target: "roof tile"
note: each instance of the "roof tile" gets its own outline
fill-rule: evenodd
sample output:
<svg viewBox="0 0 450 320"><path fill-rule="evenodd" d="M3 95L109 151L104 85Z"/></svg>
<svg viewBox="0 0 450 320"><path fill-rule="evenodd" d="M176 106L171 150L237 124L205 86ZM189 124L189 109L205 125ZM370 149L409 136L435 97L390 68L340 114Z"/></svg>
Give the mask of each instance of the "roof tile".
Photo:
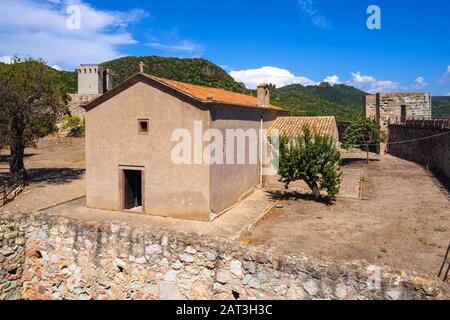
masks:
<svg viewBox="0 0 450 320"><path fill-rule="evenodd" d="M304 127L307 126L309 127L313 136L317 135L324 136L335 136L337 129L335 117L331 116L318 116L316 117L278 117L271 126L269 130L269 135L271 135L274 130L278 130L280 134L285 135L290 138L294 138L302 135Z"/></svg>
<svg viewBox="0 0 450 320"><path fill-rule="evenodd" d="M190 84L182 82L161 78L145 74L149 77L164 84L193 97L204 102L212 102L222 103L241 106L258 107L258 101L256 97L250 95L242 94L222 89ZM278 107L271 105L267 108L277 110L284 110Z"/></svg>

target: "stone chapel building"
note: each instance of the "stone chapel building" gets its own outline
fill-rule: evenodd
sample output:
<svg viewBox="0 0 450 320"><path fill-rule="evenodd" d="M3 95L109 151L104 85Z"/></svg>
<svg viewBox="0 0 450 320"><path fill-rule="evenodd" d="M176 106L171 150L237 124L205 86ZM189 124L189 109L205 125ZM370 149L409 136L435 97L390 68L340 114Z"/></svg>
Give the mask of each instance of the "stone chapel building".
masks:
<svg viewBox="0 0 450 320"><path fill-rule="evenodd" d="M134 212L162 216L195 220L210 221L251 193L256 186L277 184L276 176L266 180L261 162L263 134L276 129L282 134L292 135L300 132L304 125L309 125L313 133L331 135L337 140L337 127L334 117L287 117L287 111L270 104L269 86L264 84L257 87L257 97L216 88L194 85L156 77L141 71L84 106L86 125L86 194L88 207L108 210ZM189 148L202 150L211 143L202 139L202 132L212 130L226 138L229 131L244 133L244 151L224 137L222 158L236 160L240 152L244 152L245 162L221 163L203 161L195 155L189 157L190 162L180 164L173 160L174 149L178 142L174 140L174 133L180 130L193 140ZM102 90L97 77L91 76L89 80L81 80L81 90ZM257 137L255 162L250 161L255 152L250 145L251 132L256 132ZM79 76L84 78L85 72L82 68ZM197 126L201 126L200 138L197 130Z"/></svg>
<svg viewBox="0 0 450 320"><path fill-rule="evenodd" d="M226 91L222 89L203 87L155 77L144 73L138 73L85 106L86 132L86 143L87 207L124 211L129 210L156 215L197 220L209 220L231 206L261 182L260 163L248 164L210 164L202 162L189 164L176 164L171 157L174 147L177 143L173 141L173 133L179 129L187 130L191 136L195 135L195 123L201 124L202 130L217 129L225 134L227 129L254 130L258 131L262 127L267 129L277 117L286 115L286 111L271 105L268 86L263 85L258 88L258 97ZM204 148L207 143L201 142Z"/></svg>

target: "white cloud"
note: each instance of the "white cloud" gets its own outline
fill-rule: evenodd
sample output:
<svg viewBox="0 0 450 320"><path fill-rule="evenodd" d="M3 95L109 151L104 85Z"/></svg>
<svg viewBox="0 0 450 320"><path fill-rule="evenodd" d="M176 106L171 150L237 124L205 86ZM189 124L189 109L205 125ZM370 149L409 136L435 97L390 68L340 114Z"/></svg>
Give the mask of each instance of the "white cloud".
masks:
<svg viewBox="0 0 450 320"><path fill-rule="evenodd" d="M372 76L368 75L361 75L361 72L357 71L359 72L352 73L352 80L348 83L357 88L370 93L384 92L395 91L398 87L399 83L389 80L378 80Z"/></svg>
<svg viewBox="0 0 450 320"><path fill-rule="evenodd" d="M446 72L444 74L439 81L442 83L445 83L449 81L450 79L450 64L447 68Z"/></svg>
<svg viewBox="0 0 450 320"><path fill-rule="evenodd" d="M164 51L173 52L184 52L191 53L204 51L201 45L195 43L188 40L183 40L178 42L167 44L166 44L159 42L153 42L146 44L149 46L155 49Z"/></svg>
<svg viewBox="0 0 450 320"><path fill-rule="evenodd" d="M11 64L13 60L13 57L11 56L3 56L1 57L0 58L0 62L3 63L7 64Z"/></svg>
<svg viewBox="0 0 450 320"><path fill-rule="evenodd" d="M446 94L446 96L450 96L450 92Z"/></svg>
<svg viewBox="0 0 450 320"><path fill-rule="evenodd" d="M321 28L330 28L331 26L331 21L329 20L323 15L321 13L316 7L312 0L298 0L298 3L302 11L314 26Z"/></svg>
<svg viewBox="0 0 450 320"><path fill-rule="evenodd" d="M425 79L424 77L417 77L414 83L410 85L403 86L402 88L408 90L419 90L424 88L429 85L428 84Z"/></svg>
<svg viewBox="0 0 450 320"><path fill-rule="evenodd" d="M409 90L419 90L424 88L429 85L428 84L425 79L424 77L417 77L413 84L407 85L408 86L403 86L402 89Z"/></svg>
<svg viewBox="0 0 450 320"><path fill-rule="evenodd" d="M22 57L31 56L35 58L43 58L48 61L50 65L58 65L68 69L72 68L81 63L97 63L123 56L118 47L120 45L125 45L137 43L133 36L125 30L129 24L144 17L148 14L141 10L134 10L125 12L98 10L80 0L49 0L45 2L34 0L1 0L0 5L0 11L2 15L0 22L0 55L11 56L16 54ZM66 27L69 15L66 11L68 5L78 5L81 15L81 28L72 30ZM20 17L16 16L20 13Z"/></svg>
<svg viewBox="0 0 450 320"><path fill-rule="evenodd" d="M236 71L231 71L230 74L235 80L239 82L243 82L248 88L255 89L258 84L265 83L269 83L274 84L278 87L281 87L292 84L312 85L316 85L316 82L306 77L302 76L297 76L292 73L288 70L270 66L266 66L256 69L251 69Z"/></svg>
<svg viewBox="0 0 450 320"><path fill-rule="evenodd" d="M57 65L53 65L52 68L58 71L62 71L62 68L61 67Z"/></svg>
<svg viewBox="0 0 450 320"><path fill-rule="evenodd" d="M424 87L428 85L425 80L426 79L422 77L418 77L415 81L415 85L419 87Z"/></svg>
<svg viewBox="0 0 450 320"><path fill-rule="evenodd" d="M221 68L229 72L233 71L234 70L231 66L227 65L220 65Z"/></svg>
<svg viewBox="0 0 450 320"><path fill-rule="evenodd" d="M334 85L339 84L341 83L340 78L336 75L331 75L333 76L328 76L322 81L325 82L326 82L330 84L330 85Z"/></svg>
<svg viewBox="0 0 450 320"><path fill-rule="evenodd" d="M187 39L185 39L180 36L177 28L173 28L173 29L165 33L161 33L156 36L150 33L150 41L146 45L156 50L169 52L174 53L184 53L197 55L203 52L203 47L199 44Z"/></svg>

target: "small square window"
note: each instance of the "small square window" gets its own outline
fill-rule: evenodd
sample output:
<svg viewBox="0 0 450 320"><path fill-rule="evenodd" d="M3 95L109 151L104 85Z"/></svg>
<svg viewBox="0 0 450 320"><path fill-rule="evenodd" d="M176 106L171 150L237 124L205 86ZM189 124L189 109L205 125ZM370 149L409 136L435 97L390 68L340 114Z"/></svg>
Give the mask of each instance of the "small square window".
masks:
<svg viewBox="0 0 450 320"><path fill-rule="evenodd" d="M141 133L148 133L149 131L149 121L145 119L140 119L142 120L138 120L138 132Z"/></svg>

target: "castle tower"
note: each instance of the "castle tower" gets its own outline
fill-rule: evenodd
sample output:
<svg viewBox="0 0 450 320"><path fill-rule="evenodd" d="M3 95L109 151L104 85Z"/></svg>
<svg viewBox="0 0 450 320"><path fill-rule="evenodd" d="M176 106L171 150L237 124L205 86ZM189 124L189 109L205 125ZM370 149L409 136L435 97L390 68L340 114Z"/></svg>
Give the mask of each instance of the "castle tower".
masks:
<svg viewBox="0 0 450 320"><path fill-rule="evenodd" d="M98 65L82 65L76 69L78 77L78 95L98 95L103 94L112 89L112 74L111 70Z"/></svg>

